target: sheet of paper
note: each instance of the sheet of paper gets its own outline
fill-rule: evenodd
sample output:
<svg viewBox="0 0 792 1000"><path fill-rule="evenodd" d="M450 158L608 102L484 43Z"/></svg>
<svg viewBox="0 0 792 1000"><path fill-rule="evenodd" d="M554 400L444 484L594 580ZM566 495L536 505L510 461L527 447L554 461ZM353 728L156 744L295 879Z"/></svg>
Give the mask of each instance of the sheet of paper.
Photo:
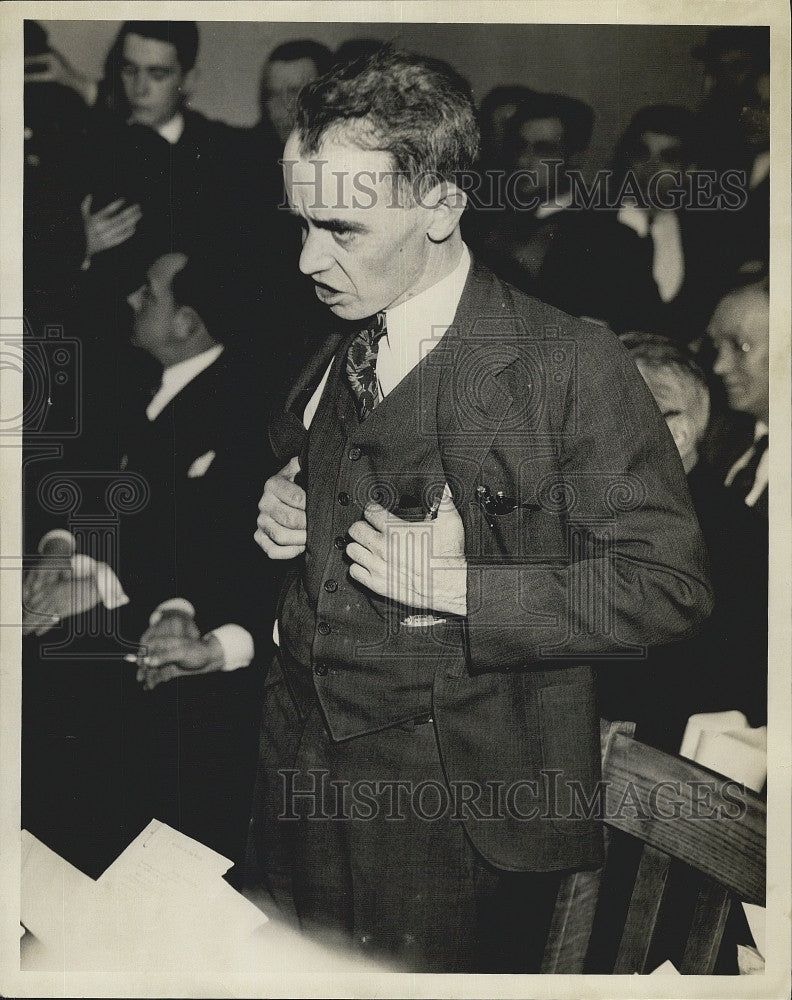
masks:
<svg viewBox="0 0 792 1000"><path fill-rule="evenodd" d="M174 888L189 885L199 888L214 879L220 878L233 865L230 860L157 820L153 819L148 825L105 871L98 879L98 883L121 891L134 893L167 891L169 886Z"/></svg>
<svg viewBox="0 0 792 1000"><path fill-rule="evenodd" d="M748 903L742 904L751 933L757 950L762 956L766 956L766 908L759 905Z"/></svg>
<svg viewBox="0 0 792 1000"><path fill-rule="evenodd" d="M695 756L701 734L705 730L713 732L722 732L738 730L749 727L746 716L741 712L735 710L733 711L695 714L689 718L683 737L679 752L680 755L690 760L696 760Z"/></svg>
<svg viewBox="0 0 792 1000"><path fill-rule="evenodd" d="M231 864L221 856L157 821L140 835L101 878L94 882L25 831L22 837L22 922L42 946L36 950L36 967L42 970L137 970L145 966L166 969L190 968L197 977L218 968L230 970L254 958L265 967L272 959L265 945L254 944L252 934L267 922L267 916L224 881L221 875Z"/></svg>
<svg viewBox="0 0 792 1000"><path fill-rule="evenodd" d="M192 913L203 913L216 929L217 934L247 934L268 920L265 915L221 878L231 866L231 861L189 837L154 819L99 878L97 883L157 915L157 919L177 921Z"/></svg>

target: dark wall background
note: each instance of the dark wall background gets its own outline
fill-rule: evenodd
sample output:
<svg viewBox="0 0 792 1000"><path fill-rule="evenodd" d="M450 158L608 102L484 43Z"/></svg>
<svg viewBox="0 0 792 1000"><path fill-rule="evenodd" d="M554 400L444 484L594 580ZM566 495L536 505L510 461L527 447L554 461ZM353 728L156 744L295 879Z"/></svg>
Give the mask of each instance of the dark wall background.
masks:
<svg viewBox="0 0 792 1000"><path fill-rule="evenodd" d="M598 115L586 166L589 171L606 165L617 137L635 110L648 103L669 102L697 107L702 93L702 66L691 54L691 49L705 38L706 29L699 26L611 25L452 24L237 22L199 22L201 45L198 61L199 75L191 104L205 114L239 125L252 125L258 118L257 95L261 66L274 46L287 39L312 38L333 47L351 37L394 39L402 46L445 59L470 80L477 102L495 84L524 83L537 89L564 92L589 102ZM45 21L41 22L49 32L51 45L61 50L76 67L98 78L104 58L121 22L115 21Z"/></svg>

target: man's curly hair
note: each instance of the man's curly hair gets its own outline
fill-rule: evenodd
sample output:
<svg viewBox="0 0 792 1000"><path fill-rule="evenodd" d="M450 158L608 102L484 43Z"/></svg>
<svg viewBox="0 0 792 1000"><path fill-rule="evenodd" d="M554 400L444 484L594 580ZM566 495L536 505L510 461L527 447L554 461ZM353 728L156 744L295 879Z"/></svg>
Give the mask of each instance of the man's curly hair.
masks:
<svg viewBox="0 0 792 1000"><path fill-rule="evenodd" d="M458 175L471 169L478 153L479 133L473 101L467 81L443 61L384 46L369 57L336 68L305 86L299 96L296 124L302 156L316 154L325 140L340 137L361 149L389 152L400 185L409 195L419 196L440 180L454 181Z"/></svg>

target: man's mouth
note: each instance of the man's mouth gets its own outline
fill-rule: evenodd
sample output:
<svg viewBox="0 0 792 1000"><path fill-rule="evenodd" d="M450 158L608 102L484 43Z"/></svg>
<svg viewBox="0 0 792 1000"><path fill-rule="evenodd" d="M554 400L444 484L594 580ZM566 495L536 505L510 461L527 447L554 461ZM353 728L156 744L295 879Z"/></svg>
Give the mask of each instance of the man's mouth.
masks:
<svg viewBox="0 0 792 1000"><path fill-rule="evenodd" d="M339 296L343 294L341 291L323 283L316 281L314 283L317 296L324 300Z"/></svg>

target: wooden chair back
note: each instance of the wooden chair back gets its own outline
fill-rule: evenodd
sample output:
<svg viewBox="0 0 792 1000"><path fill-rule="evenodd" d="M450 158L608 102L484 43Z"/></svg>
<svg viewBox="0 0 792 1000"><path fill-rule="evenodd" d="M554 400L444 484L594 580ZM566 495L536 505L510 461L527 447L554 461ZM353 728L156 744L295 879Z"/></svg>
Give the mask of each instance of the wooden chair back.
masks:
<svg viewBox="0 0 792 1000"><path fill-rule="evenodd" d="M697 883L689 932L679 971L683 974L712 974L731 905L736 901L765 904L766 803L754 793L683 758L671 756L631 738L632 724L614 723L603 728L603 798L607 859L604 868L574 873L562 879L545 948L542 973L583 973L592 935L604 870L614 864L614 837L608 835L608 828L621 831L644 844L612 973L644 973L664 899L671 866L679 862L688 866Z"/></svg>

